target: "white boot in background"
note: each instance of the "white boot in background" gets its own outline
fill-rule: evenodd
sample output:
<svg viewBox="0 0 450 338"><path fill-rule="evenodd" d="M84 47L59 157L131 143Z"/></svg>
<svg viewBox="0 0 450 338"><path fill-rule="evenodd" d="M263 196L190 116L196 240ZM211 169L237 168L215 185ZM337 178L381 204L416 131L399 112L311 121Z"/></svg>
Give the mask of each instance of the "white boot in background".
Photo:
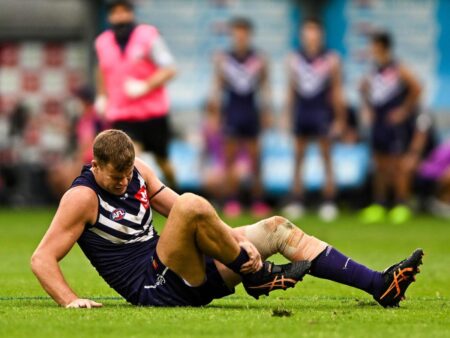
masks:
<svg viewBox="0 0 450 338"><path fill-rule="evenodd" d="M325 202L320 206L319 213L319 217L325 222L330 222L334 221L337 217L339 212L338 213L338 209L334 203L329 202Z"/></svg>
<svg viewBox="0 0 450 338"><path fill-rule="evenodd" d="M299 202L292 202L287 205L281 210L282 215L289 219L298 219L302 217L303 217L305 210L304 206Z"/></svg>

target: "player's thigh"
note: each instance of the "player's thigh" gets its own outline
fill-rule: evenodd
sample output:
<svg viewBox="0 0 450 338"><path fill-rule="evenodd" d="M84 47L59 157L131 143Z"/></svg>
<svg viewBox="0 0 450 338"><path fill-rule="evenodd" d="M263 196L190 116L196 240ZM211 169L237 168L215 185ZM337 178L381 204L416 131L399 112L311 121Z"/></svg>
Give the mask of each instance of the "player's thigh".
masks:
<svg viewBox="0 0 450 338"><path fill-rule="evenodd" d="M239 147L239 142L237 138L231 136L227 136L224 140L224 155L226 164L229 165L233 163L237 156L238 151Z"/></svg>
<svg viewBox="0 0 450 338"><path fill-rule="evenodd" d="M395 171L396 161L396 156L394 155L382 153L377 153L374 158L376 169L375 173L377 176L381 176L385 180L389 180L393 177L392 176Z"/></svg>
<svg viewBox="0 0 450 338"><path fill-rule="evenodd" d="M249 155L252 162L252 164L255 168L259 163L260 157L260 151L261 151L259 139L255 138L250 138L252 139L246 139L244 142L247 151Z"/></svg>
<svg viewBox="0 0 450 338"><path fill-rule="evenodd" d="M183 278L192 285L199 285L205 280L204 256L199 250L195 243L195 234L196 228L189 222L195 222L194 218L190 217L188 209L190 209L189 203L193 203L186 196L192 196L192 194L187 194L179 197L172 208L158 242L156 250L159 258L163 264Z"/></svg>

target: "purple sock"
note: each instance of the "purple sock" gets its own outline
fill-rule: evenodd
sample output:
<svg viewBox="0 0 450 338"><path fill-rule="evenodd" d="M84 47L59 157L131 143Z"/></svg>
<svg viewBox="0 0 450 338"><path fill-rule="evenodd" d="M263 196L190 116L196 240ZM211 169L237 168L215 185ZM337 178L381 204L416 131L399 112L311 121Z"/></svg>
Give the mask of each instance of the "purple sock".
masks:
<svg viewBox="0 0 450 338"><path fill-rule="evenodd" d="M241 275L240 270L243 264L245 264L249 259L248 253L242 248L241 248L240 252L236 259L232 262L228 264L226 264L226 266L236 273Z"/></svg>
<svg viewBox="0 0 450 338"><path fill-rule="evenodd" d="M374 271L352 260L330 246L328 246L320 255L313 260L310 272L310 274L316 277L330 280L358 288L367 292L373 295L378 295L381 291L384 281L383 277L381 272Z"/></svg>

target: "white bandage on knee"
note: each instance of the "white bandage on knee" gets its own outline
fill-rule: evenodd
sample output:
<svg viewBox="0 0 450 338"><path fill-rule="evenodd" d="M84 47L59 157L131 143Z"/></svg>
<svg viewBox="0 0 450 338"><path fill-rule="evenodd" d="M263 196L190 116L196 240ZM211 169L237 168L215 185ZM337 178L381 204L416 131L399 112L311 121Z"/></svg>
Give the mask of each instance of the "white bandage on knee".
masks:
<svg viewBox="0 0 450 338"><path fill-rule="evenodd" d="M264 259L278 252L291 261L306 260L312 261L315 258L328 246L328 244L316 238L305 233L284 217L276 216L261 221L255 224L245 227L245 235L256 247Z"/></svg>

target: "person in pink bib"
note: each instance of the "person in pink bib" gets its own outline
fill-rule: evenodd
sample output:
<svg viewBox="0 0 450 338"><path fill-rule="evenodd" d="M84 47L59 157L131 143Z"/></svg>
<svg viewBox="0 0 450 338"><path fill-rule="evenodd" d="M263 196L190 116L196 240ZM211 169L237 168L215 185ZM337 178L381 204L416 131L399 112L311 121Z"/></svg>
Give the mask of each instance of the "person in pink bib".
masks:
<svg viewBox="0 0 450 338"><path fill-rule="evenodd" d="M165 86L176 74L175 63L174 59L156 28L146 24L136 24L135 19L133 4L126 0L115 0L108 3L108 21L111 27L96 38L95 45L98 61L96 110L105 117L106 121L114 127L127 133L132 139L138 152L143 151L148 151L153 153L169 185L174 186L175 181L172 167L168 159L168 145L170 138L168 115L170 107L169 100Z"/></svg>

